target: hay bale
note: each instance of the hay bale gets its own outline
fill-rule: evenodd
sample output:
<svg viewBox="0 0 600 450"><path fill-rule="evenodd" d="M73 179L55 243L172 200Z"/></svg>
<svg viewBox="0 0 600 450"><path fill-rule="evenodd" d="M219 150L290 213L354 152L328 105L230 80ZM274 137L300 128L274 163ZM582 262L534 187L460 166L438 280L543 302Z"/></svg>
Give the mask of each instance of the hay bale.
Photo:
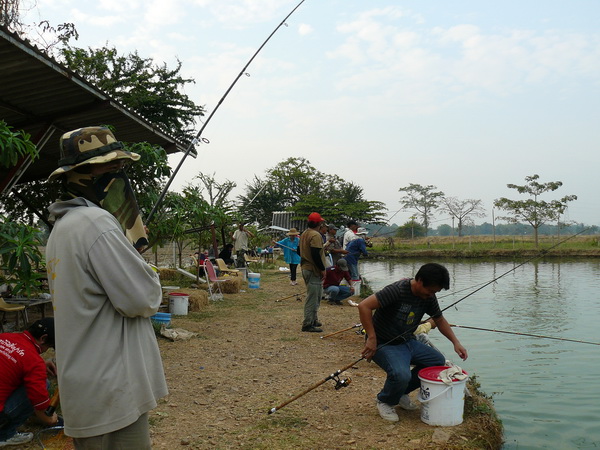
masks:
<svg viewBox="0 0 600 450"><path fill-rule="evenodd" d="M225 279L225 281L220 283L222 292L225 294L236 294L240 292L241 284L241 277L232 277ZM215 286L213 289L217 287Z"/></svg>
<svg viewBox="0 0 600 450"><path fill-rule="evenodd" d="M207 307L209 303L208 296L208 292L205 290L195 290L189 292L189 312L197 312L201 311Z"/></svg>
<svg viewBox="0 0 600 450"><path fill-rule="evenodd" d="M159 276L162 281L169 280L179 279L180 277L179 273L175 269L163 268L159 268Z"/></svg>

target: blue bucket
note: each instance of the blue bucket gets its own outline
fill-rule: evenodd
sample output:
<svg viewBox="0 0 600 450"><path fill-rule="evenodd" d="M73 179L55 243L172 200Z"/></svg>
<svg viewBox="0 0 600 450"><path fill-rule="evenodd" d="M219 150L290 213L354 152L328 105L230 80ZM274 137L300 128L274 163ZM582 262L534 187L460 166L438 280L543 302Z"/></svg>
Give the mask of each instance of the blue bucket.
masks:
<svg viewBox="0 0 600 450"><path fill-rule="evenodd" d="M151 316L151 320L156 323L160 324L164 324L165 326L169 326L171 323L171 314L169 313L156 313L155 315Z"/></svg>

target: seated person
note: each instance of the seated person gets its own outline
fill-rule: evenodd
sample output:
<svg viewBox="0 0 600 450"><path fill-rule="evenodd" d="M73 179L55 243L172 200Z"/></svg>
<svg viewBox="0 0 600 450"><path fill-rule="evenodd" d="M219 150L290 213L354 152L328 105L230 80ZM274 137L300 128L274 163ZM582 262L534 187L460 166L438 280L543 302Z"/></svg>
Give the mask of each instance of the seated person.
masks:
<svg viewBox="0 0 600 450"><path fill-rule="evenodd" d="M232 257L233 244L229 243L223 247L223 248L219 254L218 257L222 259L226 263L224 264L230 265L234 264L234 261Z"/></svg>
<svg viewBox="0 0 600 450"><path fill-rule="evenodd" d="M354 294L354 290L348 269L348 264L344 258L340 258L335 265L330 267L325 270L325 277L323 282L324 292L329 295L329 304L342 305L342 300L351 296ZM344 279L347 281L348 285L340 285L340 282Z"/></svg>

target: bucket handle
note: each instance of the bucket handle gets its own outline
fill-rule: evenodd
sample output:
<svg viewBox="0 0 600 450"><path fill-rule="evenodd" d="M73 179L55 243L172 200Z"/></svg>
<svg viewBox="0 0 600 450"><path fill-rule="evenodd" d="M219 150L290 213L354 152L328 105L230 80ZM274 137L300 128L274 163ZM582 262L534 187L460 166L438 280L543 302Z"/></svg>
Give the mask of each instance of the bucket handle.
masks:
<svg viewBox="0 0 600 450"><path fill-rule="evenodd" d="M421 392L420 391L417 400L422 403L426 403L431 401L440 396L446 392L451 388L452 388L452 385L448 385L444 390L440 392L436 395L427 399L426 399L421 396Z"/></svg>

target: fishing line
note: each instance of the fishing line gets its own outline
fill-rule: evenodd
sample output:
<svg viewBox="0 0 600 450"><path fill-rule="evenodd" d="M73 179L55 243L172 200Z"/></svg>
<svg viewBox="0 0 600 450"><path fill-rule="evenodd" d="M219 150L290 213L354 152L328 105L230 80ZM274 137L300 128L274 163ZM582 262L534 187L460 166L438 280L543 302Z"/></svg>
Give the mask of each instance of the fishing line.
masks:
<svg viewBox="0 0 600 450"><path fill-rule="evenodd" d="M600 343L596 342L565 338L561 338L557 337L524 333L493 329L489 329L485 328L460 325L450 324L451 327L461 328L475 330L492 332L522 336L539 338L571 342L587 344L600 346Z"/></svg>
<svg viewBox="0 0 600 450"><path fill-rule="evenodd" d="M170 186L185 160L191 152L197 143L208 143L201 137L204 130L240 78L244 75L249 76L246 71L249 66L275 33L283 26L287 26L286 22L291 15L303 4L305 0L301 0L270 34L248 61L234 80L225 92L196 135L189 144L183 156L167 182L156 203L150 212L146 220L146 224L150 223L159 206L162 202Z"/></svg>

